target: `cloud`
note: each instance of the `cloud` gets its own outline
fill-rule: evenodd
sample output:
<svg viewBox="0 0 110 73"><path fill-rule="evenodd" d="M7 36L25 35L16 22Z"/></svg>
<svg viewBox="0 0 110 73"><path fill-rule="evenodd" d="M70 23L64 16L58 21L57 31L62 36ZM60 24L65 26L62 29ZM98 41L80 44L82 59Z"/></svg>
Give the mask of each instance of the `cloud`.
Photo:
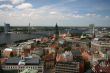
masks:
<svg viewBox="0 0 110 73"><path fill-rule="evenodd" d="M24 0L10 0L12 4L17 5L22 3L26 1Z"/></svg>
<svg viewBox="0 0 110 73"><path fill-rule="evenodd" d="M3 1L9 1L7 0L0 0L0 2Z"/></svg>
<svg viewBox="0 0 110 73"><path fill-rule="evenodd" d="M31 9L32 8L32 4L30 3L23 3L19 5L14 8L21 9Z"/></svg>
<svg viewBox="0 0 110 73"><path fill-rule="evenodd" d="M4 5L0 5L0 9L5 10L12 10L13 8L13 6L9 4L2 4Z"/></svg>
<svg viewBox="0 0 110 73"><path fill-rule="evenodd" d="M78 0L60 0L64 2L62 3L67 3L76 1Z"/></svg>
<svg viewBox="0 0 110 73"><path fill-rule="evenodd" d="M53 11L49 13L52 15L54 15L58 13L54 11Z"/></svg>
<svg viewBox="0 0 110 73"><path fill-rule="evenodd" d="M57 21L58 23L58 24L63 26L63 24L67 26L68 23L68 26L71 25L75 26L74 25L82 26L84 23L84 27L85 26L92 23L100 25L101 24L106 24L110 25L109 24L110 17L108 16L104 16L94 13L96 12L92 13L89 13L89 11L86 15L86 13L82 14L79 14L81 13L75 10L69 11L66 9L61 9L55 6L51 5L45 5L38 8L35 8L31 5L33 4L27 3L20 3L22 4L14 5L11 7L15 6L15 10L13 11L6 11L8 12L4 11L4 13L2 10L2 14L0 11L0 18L2 22L1 24L2 24L4 20L5 21L9 22L12 25L22 26L23 25L25 26L29 24L29 22L30 22L32 26L41 25L43 26L48 25L46 26L51 25L51 26L54 25ZM5 7L3 6L1 7L0 5L1 8ZM6 6L9 7L10 7L10 6ZM21 22L23 23L20 23Z"/></svg>
<svg viewBox="0 0 110 73"><path fill-rule="evenodd" d="M83 18L85 16L77 15L79 14L75 14L71 17L76 18Z"/></svg>
<svg viewBox="0 0 110 73"><path fill-rule="evenodd" d="M88 13L84 15L85 17L94 18L104 18L106 17L99 14L92 13Z"/></svg>
<svg viewBox="0 0 110 73"><path fill-rule="evenodd" d="M96 14L92 13L87 13L86 16L93 17L94 16L98 16Z"/></svg>
<svg viewBox="0 0 110 73"><path fill-rule="evenodd" d="M110 18L110 16L105 16L105 18Z"/></svg>

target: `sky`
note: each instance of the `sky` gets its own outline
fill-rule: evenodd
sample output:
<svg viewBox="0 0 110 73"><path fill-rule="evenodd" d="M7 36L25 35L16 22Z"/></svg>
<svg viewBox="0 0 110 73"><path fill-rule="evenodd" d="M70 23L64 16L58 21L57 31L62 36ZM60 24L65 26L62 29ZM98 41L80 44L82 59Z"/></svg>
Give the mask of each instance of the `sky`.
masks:
<svg viewBox="0 0 110 73"><path fill-rule="evenodd" d="M55 25L57 22L59 26L89 26L89 24L95 24L97 26L110 26L110 0L0 0L0 26L4 26L4 23L8 23L12 26L28 26L30 22L31 26L55 26Z"/></svg>

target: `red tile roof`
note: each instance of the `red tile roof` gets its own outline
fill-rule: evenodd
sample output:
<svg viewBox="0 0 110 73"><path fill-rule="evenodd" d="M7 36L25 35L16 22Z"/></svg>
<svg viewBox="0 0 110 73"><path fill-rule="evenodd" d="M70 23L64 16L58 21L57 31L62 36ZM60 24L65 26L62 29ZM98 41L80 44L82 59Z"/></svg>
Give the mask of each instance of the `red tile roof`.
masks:
<svg viewBox="0 0 110 73"><path fill-rule="evenodd" d="M95 68L97 72L99 72L110 73L110 66L106 66L104 67L100 66L96 66Z"/></svg>

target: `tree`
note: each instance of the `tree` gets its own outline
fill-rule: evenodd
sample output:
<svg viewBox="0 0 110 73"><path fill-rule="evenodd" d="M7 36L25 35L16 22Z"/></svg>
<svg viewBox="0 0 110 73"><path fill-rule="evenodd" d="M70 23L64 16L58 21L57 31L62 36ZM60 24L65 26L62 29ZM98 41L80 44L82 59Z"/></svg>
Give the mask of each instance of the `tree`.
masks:
<svg viewBox="0 0 110 73"><path fill-rule="evenodd" d="M76 47L80 47L80 44L78 43L76 43Z"/></svg>
<svg viewBox="0 0 110 73"><path fill-rule="evenodd" d="M68 47L64 48L64 51L71 51L71 46L66 46Z"/></svg>
<svg viewBox="0 0 110 73"><path fill-rule="evenodd" d="M85 64L84 69L85 67L84 72L85 72L89 70L90 68L91 70L91 65L89 61L88 62L86 61L85 60Z"/></svg>
<svg viewBox="0 0 110 73"><path fill-rule="evenodd" d="M10 57L14 57L14 55L12 51L10 54Z"/></svg>

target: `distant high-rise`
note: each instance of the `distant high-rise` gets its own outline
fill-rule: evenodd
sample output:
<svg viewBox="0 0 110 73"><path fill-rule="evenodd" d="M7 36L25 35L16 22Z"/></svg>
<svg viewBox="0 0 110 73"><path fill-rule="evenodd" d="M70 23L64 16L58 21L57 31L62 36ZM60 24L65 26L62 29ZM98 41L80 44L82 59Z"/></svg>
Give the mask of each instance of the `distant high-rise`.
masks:
<svg viewBox="0 0 110 73"><path fill-rule="evenodd" d="M10 32L10 24L5 23L4 26L4 32L6 33Z"/></svg>
<svg viewBox="0 0 110 73"><path fill-rule="evenodd" d="M2 73L1 61L0 64L0 73ZM2 53L0 49L0 59L2 57L1 53Z"/></svg>
<svg viewBox="0 0 110 73"><path fill-rule="evenodd" d="M29 34L31 30L30 29L30 22L28 28L28 32Z"/></svg>
<svg viewBox="0 0 110 73"><path fill-rule="evenodd" d="M0 59L2 56L2 51L0 49Z"/></svg>
<svg viewBox="0 0 110 73"><path fill-rule="evenodd" d="M95 25L94 24L90 24L89 27L89 31L92 36L95 37Z"/></svg>

